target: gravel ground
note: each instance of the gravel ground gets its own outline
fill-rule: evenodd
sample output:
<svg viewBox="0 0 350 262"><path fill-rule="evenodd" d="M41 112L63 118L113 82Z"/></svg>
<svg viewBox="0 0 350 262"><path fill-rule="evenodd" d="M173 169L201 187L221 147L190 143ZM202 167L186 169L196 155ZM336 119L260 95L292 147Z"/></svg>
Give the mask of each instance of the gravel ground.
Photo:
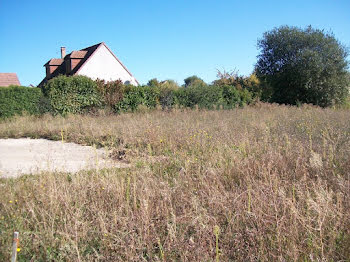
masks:
<svg viewBox="0 0 350 262"><path fill-rule="evenodd" d="M122 167L122 164L114 161L108 158L108 152L104 149L96 149L90 146L84 146L72 143L67 143L60 141L53 141L42 139L35 139L23 138L21 139L0 139L0 177L16 177L23 174L32 174L44 171L60 171L74 173L80 170L97 169L112 167Z"/></svg>

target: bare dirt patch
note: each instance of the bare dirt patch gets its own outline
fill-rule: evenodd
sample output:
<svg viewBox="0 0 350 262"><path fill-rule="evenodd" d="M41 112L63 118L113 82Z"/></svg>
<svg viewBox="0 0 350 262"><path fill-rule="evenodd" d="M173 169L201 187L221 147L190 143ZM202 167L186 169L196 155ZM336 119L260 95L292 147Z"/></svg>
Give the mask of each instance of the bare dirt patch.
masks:
<svg viewBox="0 0 350 262"><path fill-rule="evenodd" d="M53 141L42 139L36 139L22 138L20 139L0 139L0 177L16 177L23 174L31 174L45 171L54 172L65 172L74 173L83 170L119 167L125 167L125 164L114 161L109 158L109 152L105 149L99 149L89 146L84 146L73 143L67 143L60 141Z"/></svg>

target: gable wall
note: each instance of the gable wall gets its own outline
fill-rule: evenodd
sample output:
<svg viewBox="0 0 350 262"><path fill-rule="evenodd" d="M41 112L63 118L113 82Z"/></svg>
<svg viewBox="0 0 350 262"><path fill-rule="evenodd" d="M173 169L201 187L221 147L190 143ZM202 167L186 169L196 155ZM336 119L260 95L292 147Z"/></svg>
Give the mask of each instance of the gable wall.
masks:
<svg viewBox="0 0 350 262"><path fill-rule="evenodd" d="M77 74L87 76L93 79L98 79L96 78L102 79L108 81L112 81L120 79L124 82L129 81L134 85L138 85L134 78L130 76L130 75L123 67L115 58L107 48L103 45L97 49L93 55L90 58L80 69Z"/></svg>

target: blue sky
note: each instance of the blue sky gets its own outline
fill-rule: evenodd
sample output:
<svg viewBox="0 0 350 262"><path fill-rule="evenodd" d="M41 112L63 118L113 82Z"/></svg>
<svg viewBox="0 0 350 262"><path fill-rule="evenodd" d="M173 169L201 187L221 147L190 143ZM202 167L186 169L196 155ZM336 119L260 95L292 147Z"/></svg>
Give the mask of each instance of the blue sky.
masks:
<svg viewBox="0 0 350 262"><path fill-rule="evenodd" d="M173 79L182 85L184 78L196 74L207 82L213 81L216 77L217 69L230 71L235 69L246 76L252 72L258 53L256 46L257 40L264 32L281 25L287 25L304 27L308 25L321 29L331 30L342 43L350 48L350 0L303 0L285 1L265 0L257 1L247 0L243 1L229 0L146 0L82 1L0 0L0 72L16 72L23 85L37 85L45 75L44 64L51 58L60 57L60 47L65 45L68 53L104 41L140 82L145 83L153 77L161 80Z"/></svg>

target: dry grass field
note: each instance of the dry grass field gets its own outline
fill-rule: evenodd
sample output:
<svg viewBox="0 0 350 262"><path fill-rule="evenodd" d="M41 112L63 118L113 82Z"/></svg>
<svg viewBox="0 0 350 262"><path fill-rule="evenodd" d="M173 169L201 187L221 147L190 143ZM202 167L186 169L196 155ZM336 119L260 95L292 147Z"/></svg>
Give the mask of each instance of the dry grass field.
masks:
<svg viewBox="0 0 350 262"><path fill-rule="evenodd" d="M107 147L113 150L111 156L117 160L130 163L130 168L82 172L76 174L62 173L45 173L0 180L0 261L9 261L13 230L20 231L20 246L19 261L350 261L350 110L322 109L310 106L296 107L269 105L258 105L241 109L211 111L193 110L153 111L140 113L116 115L79 115L63 117L46 116L39 118L28 116L20 117L0 123L0 138L21 137L44 138Z"/></svg>

